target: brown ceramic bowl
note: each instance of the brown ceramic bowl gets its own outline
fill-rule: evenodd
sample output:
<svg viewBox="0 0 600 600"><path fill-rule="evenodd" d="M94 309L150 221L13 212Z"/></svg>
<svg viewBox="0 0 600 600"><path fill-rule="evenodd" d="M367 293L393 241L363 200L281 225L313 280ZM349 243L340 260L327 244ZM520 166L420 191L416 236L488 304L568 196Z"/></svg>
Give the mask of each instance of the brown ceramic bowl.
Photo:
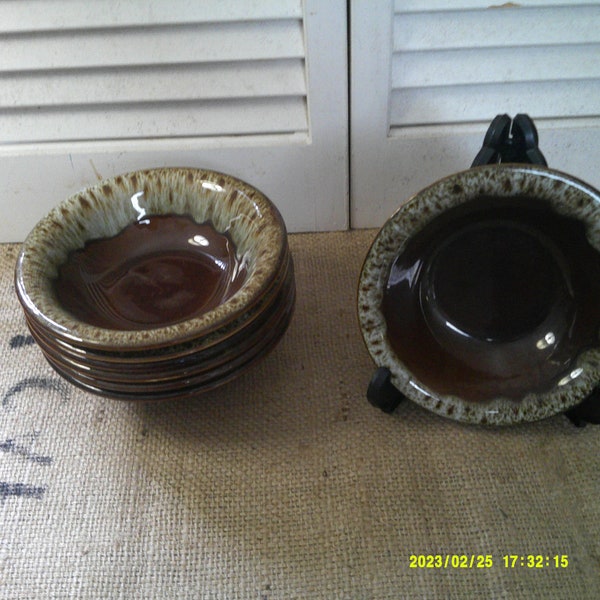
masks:
<svg viewBox="0 0 600 600"><path fill-rule="evenodd" d="M115 352L133 352L181 344L208 334L239 318L256 304L277 277L287 250L286 227L277 209L261 192L234 177L211 171L182 168L165 168L128 173L99 183L67 199L37 224L24 243L16 266L16 290L29 320L52 337L80 347ZM178 320L170 317L161 323L161 314L135 327L128 324L129 315L147 312L145 302L162 284L162 278L169 279L169 255L182 267L176 285L193 285L178 297L174 310ZM190 275L198 260L205 260L205 255L198 254L191 260L180 258L193 246L214 246L211 237L213 233L221 247L208 259L217 284L206 293ZM180 234L162 234L150 230L161 217L171 221L175 215L191 219ZM71 273L80 278L61 296L57 283L64 274L66 265L85 248L86 252ZM242 267L247 272L230 295L229 280L219 279L222 272L238 272ZM79 283L83 289L79 312L66 304ZM133 228L144 230L144 235L127 239L122 237ZM127 274L114 285L109 279L120 269ZM108 324L93 322L98 315L109 318ZM206 310L194 313L188 308L202 305ZM135 282L137 293L124 296ZM207 223L208 230L195 230L194 226ZM104 243L91 253L92 243ZM234 258L240 262L232 267L227 261ZM121 257L135 261L120 264ZM97 280L105 287L98 293ZM138 278L131 283L131 273ZM109 322L116 314L114 326Z"/></svg>
<svg viewBox="0 0 600 600"><path fill-rule="evenodd" d="M389 369L393 385L408 398L441 415L471 423L506 424L539 419L562 412L582 402L600 382L600 192L575 178L541 166L501 164L472 168L439 181L415 195L384 224L369 251L361 273L358 294L358 317L365 342L376 366Z"/></svg>
<svg viewBox="0 0 600 600"><path fill-rule="evenodd" d="M290 264L285 284L269 307L261 311L260 317L250 319L250 325L237 331L234 335L225 337L222 343L209 346L206 352L200 351L175 360L166 371L157 363L125 363L120 371L115 369L107 373L95 365L83 364L55 351L53 347L46 348L42 339L38 340L47 360L57 373L74 385L88 392L117 400L140 401L178 400L193 397L228 383L252 367L269 353L283 336L292 318L296 298L292 264Z"/></svg>
<svg viewBox="0 0 600 600"><path fill-rule="evenodd" d="M294 303L293 292L273 315L269 315L263 329L244 339L243 343L228 348L222 353L206 363L201 361L197 364L182 368L179 373L165 377L160 373L149 373L144 377L134 379L127 376L127 372L123 373L120 380L113 377L103 378L98 371L81 369L78 365L74 367L60 359L56 360L47 356L48 360L55 370L75 384L84 389L117 399L147 400L173 399L218 387L244 372L267 354L278 341L286 330L292 315Z"/></svg>
<svg viewBox="0 0 600 600"><path fill-rule="evenodd" d="M286 279L287 283L270 305L261 309L259 314L244 326L231 335L224 335L218 343L204 347L200 340L198 344L188 343L196 351L173 357L166 355L163 360L150 362L118 361L114 355L112 361L102 361L97 358L90 358L89 353L78 354L65 352L65 347L42 335L30 325L32 335L52 365L75 376L82 373L87 381L94 381L99 385L110 382L121 384L124 388L141 387L147 391L158 391L163 382L177 381L205 374L212 377L217 369L225 366L230 367L233 361L253 351L254 346L263 341L272 331L287 327L293 311L295 296L293 270L290 270Z"/></svg>
<svg viewBox="0 0 600 600"><path fill-rule="evenodd" d="M276 279L256 303L239 317L208 333L184 342L162 347L122 351L113 351L101 348L86 348L55 337L49 332L40 327L38 323L26 315L27 325L39 345L47 349L50 353L83 365L88 369L120 373L126 372L128 376L140 373L154 372L168 368L178 369L192 362L196 362L198 356L209 356L221 354L224 348L248 336L252 331L261 329L266 318L272 312L278 309L281 302L290 294L295 293L294 270L291 255L288 254Z"/></svg>

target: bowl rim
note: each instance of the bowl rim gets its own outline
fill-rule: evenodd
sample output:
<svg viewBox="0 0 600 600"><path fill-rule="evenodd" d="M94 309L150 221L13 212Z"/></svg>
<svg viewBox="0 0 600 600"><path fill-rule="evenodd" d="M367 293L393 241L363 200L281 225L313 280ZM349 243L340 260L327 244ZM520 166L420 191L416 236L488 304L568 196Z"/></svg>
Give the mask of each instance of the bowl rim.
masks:
<svg viewBox="0 0 600 600"><path fill-rule="evenodd" d="M130 171L104 179L73 194L57 205L36 224L23 242L15 268L15 284L17 295L27 315L52 336L84 348L123 351L135 351L165 347L175 343L179 344L209 334L242 315L256 304L278 275L287 251L287 230L280 212L265 194L250 184L234 176L215 170L192 167L160 167ZM91 216L104 209L117 197L124 198L124 185L147 193L147 186L157 181L160 188L171 181L183 186L187 194L197 191L200 199L207 189L219 195L213 202L220 203L225 215L228 202L231 208L241 205L249 209L248 226L257 236L257 261L254 269L238 292L222 304L200 315L177 323L159 327L137 330L120 330L97 327L80 320L63 309L52 294L39 285L41 281L50 286L50 278L41 271L44 259L44 252L49 250L49 242L57 235L57 227L75 226L74 220L90 223ZM232 214L228 226L236 227L238 214ZM186 214L166 208L163 214ZM138 219L133 215L128 225Z"/></svg>
<svg viewBox="0 0 600 600"><path fill-rule="evenodd" d="M396 210L377 233L365 257L358 280L357 299L357 314L363 341L376 366L389 368L393 385L408 398L425 408L444 417L468 423L488 425L508 425L542 419L564 411L580 403L600 382L600 342L596 347L581 352L576 360L578 374L567 384L544 393L529 393L518 401L500 397L487 401L473 402L455 395L444 395L430 389L416 378L395 354L387 339L385 318L380 307L384 290L393 261L403 250L408 240L436 217L451 208L462 204L487 192L506 197L532 195L537 178L556 189L557 197L551 200L552 208L562 215L577 218L586 224L588 241L600 253L600 192L580 179L554 169L533 165L502 163L471 168L442 178L413 195ZM569 197L558 199L558 191ZM515 186L515 182L525 184L530 187Z"/></svg>

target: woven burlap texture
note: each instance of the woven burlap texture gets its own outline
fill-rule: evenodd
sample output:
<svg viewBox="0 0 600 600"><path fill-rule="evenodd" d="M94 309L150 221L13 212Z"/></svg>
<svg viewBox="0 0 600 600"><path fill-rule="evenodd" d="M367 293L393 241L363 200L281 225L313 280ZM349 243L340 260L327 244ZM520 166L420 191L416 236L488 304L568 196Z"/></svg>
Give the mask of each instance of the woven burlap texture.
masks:
<svg viewBox="0 0 600 600"><path fill-rule="evenodd" d="M465 425L436 416L409 402L390 416L369 406L364 395L374 367L363 344L356 319L356 286L362 262L376 231L290 235L297 274L298 302L293 322L282 341L265 360L225 387L186 402L132 404L89 395L60 379L49 367L28 334L12 281L18 246L0 245L0 316L2 361L0 423L0 598L13 599L242 599L557 598L590 599L600 597L600 427L576 428L563 416L509 428L487 428ZM458 560L451 557L446 568L410 568L411 555L491 555L492 566L458 568ZM506 567L503 555L548 555L549 568ZM567 568L554 567L555 555L567 555Z"/></svg>

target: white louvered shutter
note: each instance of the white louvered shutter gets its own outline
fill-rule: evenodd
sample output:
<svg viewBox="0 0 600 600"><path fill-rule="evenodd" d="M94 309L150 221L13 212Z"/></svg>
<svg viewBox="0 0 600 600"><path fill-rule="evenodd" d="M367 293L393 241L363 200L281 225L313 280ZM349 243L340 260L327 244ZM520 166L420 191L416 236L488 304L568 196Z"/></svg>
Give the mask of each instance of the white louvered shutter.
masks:
<svg viewBox="0 0 600 600"><path fill-rule="evenodd" d="M347 119L346 2L338 0L325 3L314 0L258 0L246 3L233 0L128 0L0 0L0 170L4 190L0 202L5 215L0 232L1 241L20 241L46 211L68 195L99 179L134 169L161 166L200 166L228 172L260 188L278 205L291 231L337 229L347 227L348 176L347 169Z"/></svg>
<svg viewBox="0 0 600 600"><path fill-rule="evenodd" d="M352 62L351 66L353 226L380 226L404 200L438 178L469 167L483 141L487 126L497 114L529 113L537 126L541 149L550 166L577 175L595 186L600 186L600 2L527 0L517 3L470 0L388 0L373 3L356 0L351 1Z"/></svg>

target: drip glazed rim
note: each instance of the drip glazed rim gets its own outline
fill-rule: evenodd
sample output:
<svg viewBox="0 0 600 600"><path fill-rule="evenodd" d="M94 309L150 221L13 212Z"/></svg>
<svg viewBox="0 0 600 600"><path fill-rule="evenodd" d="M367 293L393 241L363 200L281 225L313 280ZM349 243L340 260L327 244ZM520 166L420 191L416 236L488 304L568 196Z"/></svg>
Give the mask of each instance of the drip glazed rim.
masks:
<svg viewBox="0 0 600 600"><path fill-rule="evenodd" d="M413 196L392 215L377 234L367 254L359 277L357 297L358 320L365 345L377 367L389 368L393 385L409 399L429 410L442 416L464 422L491 425L506 425L542 419L564 411L582 402L600 381L600 342L592 349L583 351L578 357L570 379L546 393L528 393L518 402L501 396L486 401L470 401L459 396L435 392L413 375L410 370L396 355L387 337L387 324L381 308L385 289L393 262L404 250L408 241L436 217L479 196L488 195L506 198L528 196L545 200L557 214L584 222L587 240L600 253L600 192L578 179L556 170L538 166L517 164L498 164L471 168L437 181Z"/></svg>
<svg viewBox="0 0 600 600"><path fill-rule="evenodd" d="M272 202L260 190L237 178L217 171L193 168L166 167L131 172L106 179L71 196L58 205L36 224L23 243L15 268L15 284L18 297L27 315L53 336L81 347L119 351L159 348L204 336L237 318L259 301L278 274L287 250L287 234L283 218ZM217 231L230 234L239 253L250 257L251 268L245 282L237 293L222 304L198 316L174 324L141 330L119 330L96 327L80 320L65 310L56 299L52 285L59 266L64 263L69 252L82 247L86 241L114 236L139 218L159 214L179 214L191 216L198 222L211 222Z"/></svg>

